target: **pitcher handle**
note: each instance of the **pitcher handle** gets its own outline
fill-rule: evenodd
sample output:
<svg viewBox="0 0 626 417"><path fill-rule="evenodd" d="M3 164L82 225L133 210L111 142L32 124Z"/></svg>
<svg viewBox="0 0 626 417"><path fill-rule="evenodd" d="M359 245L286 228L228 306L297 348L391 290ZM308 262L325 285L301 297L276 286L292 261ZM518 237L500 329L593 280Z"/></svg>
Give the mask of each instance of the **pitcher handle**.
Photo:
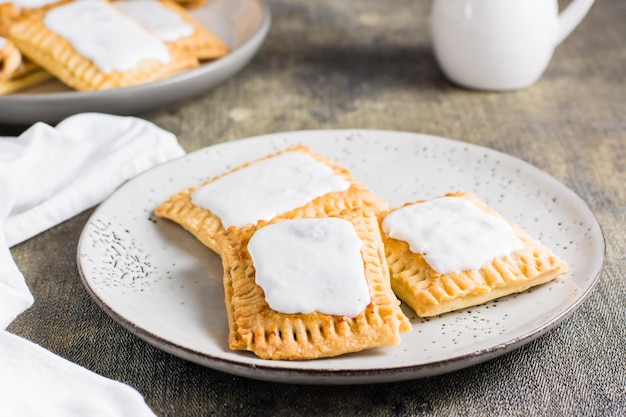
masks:
<svg viewBox="0 0 626 417"><path fill-rule="evenodd" d="M561 43L576 27L582 20L585 17L595 0L573 0L562 12L559 17L559 31L556 45Z"/></svg>

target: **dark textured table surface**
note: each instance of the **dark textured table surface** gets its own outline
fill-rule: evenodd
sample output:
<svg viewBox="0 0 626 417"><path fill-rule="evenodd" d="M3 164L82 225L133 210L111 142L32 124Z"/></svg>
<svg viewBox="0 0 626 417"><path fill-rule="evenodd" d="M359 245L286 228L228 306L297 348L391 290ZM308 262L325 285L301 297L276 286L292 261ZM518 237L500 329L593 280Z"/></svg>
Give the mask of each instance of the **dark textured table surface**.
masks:
<svg viewBox="0 0 626 417"><path fill-rule="evenodd" d="M435 62L429 38L429 2L409 0L373 1L269 0L274 20L268 38L253 61L242 71L216 89L164 109L140 116L176 134L186 151L266 133L307 129L366 128L397 130L433 134L493 148L526 161L547 172L578 194L595 214L606 236L606 262L597 287L577 311L559 326L525 346L491 361L444 375L397 383L342 386L308 386L263 382L218 372L167 354L135 337L106 315L92 300L82 285L76 265L76 249L80 233L91 212L85 212L11 249L35 298L35 304L12 323L7 329L95 372L135 387L158 416L357 415L390 416L427 415L611 416L626 415L626 85L626 4L623 0L598 0L582 24L557 49L543 78L529 89L508 93L473 92L458 88L446 81ZM0 125L0 134L11 133Z"/></svg>

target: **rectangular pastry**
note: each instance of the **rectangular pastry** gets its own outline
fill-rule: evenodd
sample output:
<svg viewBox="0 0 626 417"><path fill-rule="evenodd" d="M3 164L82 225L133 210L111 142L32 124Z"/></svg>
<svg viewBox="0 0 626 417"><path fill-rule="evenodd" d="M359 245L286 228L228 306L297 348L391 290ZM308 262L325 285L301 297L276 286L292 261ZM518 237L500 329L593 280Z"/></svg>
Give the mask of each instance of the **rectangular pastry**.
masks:
<svg viewBox="0 0 626 417"><path fill-rule="evenodd" d="M51 78L51 75L30 60L22 56L18 49L8 40L0 36L0 95L8 94L33 86Z"/></svg>
<svg viewBox="0 0 626 417"><path fill-rule="evenodd" d="M169 47L177 49L200 60L216 59L227 54L229 50L228 46L220 39L197 21L186 9L174 1L164 0L116 0L114 5L136 20L160 39Z"/></svg>
<svg viewBox="0 0 626 417"><path fill-rule="evenodd" d="M175 49L168 49L164 43L146 30L138 23L104 0L83 0L60 5L42 14L31 14L20 17L9 25L6 36L14 42L20 51L66 84L78 90L98 90L135 85L164 78L184 69L198 65L198 60Z"/></svg>
<svg viewBox="0 0 626 417"><path fill-rule="evenodd" d="M347 208L359 207L377 212L389 209L387 203L378 197L362 183L353 177L347 169L302 145L296 145L247 163L190 188L181 191L156 207L155 212L157 216L171 220L185 228L208 247L219 254L220 250L215 238L216 234L231 226L242 227L263 220L267 221L290 212L292 216L303 217L311 213L333 215Z"/></svg>
<svg viewBox="0 0 626 417"><path fill-rule="evenodd" d="M299 218L306 213L294 211L270 222L263 221L241 228L230 228L216 236L222 250L225 298L229 328L229 347L234 350L247 350L264 359L300 360L334 356L366 349L397 344L400 340L400 332L411 330L411 324L401 310L397 299L391 290L386 262L376 215L367 210L355 209L344 210L336 217L328 217L323 207L318 206L316 210L305 214L322 218Z"/></svg>
<svg viewBox="0 0 626 417"><path fill-rule="evenodd" d="M51 74L46 71L31 61L26 60L22 62L17 70L7 79L3 81L0 81L0 95L10 94L22 90L38 85L52 78Z"/></svg>
<svg viewBox="0 0 626 417"><path fill-rule="evenodd" d="M429 201L418 201L379 215L392 287L397 296L411 307L421 317L433 316L477 305L551 281L567 271L566 263L554 254L551 250L532 238L519 227L505 220L501 216L470 193L457 192Z"/></svg>
<svg viewBox="0 0 626 417"><path fill-rule="evenodd" d="M0 36L0 83L10 79L18 69L22 62L22 56L18 49L10 41L5 38Z"/></svg>

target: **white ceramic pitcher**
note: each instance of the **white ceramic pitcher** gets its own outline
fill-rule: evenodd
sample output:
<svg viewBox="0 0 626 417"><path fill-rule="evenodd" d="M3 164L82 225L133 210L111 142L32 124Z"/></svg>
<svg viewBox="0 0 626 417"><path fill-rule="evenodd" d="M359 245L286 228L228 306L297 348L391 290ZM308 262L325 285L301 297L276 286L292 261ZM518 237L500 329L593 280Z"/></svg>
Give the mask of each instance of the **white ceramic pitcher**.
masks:
<svg viewBox="0 0 626 417"><path fill-rule="evenodd" d="M455 83L473 89L503 91L524 88L536 82L547 68L555 47L563 41L583 19L595 0L574 0L559 14L557 0L433 0L431 16L431 31L435 56L446 77Z"/></svg>

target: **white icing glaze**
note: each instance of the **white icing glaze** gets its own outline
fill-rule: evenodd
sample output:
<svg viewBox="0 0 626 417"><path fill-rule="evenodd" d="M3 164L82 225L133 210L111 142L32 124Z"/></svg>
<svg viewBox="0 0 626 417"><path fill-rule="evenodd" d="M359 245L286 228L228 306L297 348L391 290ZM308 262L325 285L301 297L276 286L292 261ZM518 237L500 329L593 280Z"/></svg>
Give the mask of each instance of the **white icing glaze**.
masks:
<svg viewBox="0 0 626 417"><path fill-rule="evenodd" d="M168 51L163 42L150 33L131 18L125 15L121 11L106 3L98 0L82 0L64 5L51 10L44 15L44 24L51 30L68 40L80 54L92 60L97 67L104 72L123 71L136 67L142 60L157 60L165 64L169 63L171 59Z"/></svg>
<svg viewBox="0 0 626 417"><path fill-rule="evenodd" d="M5 48L7 44L7 40L3 37L0 36L0 50L4 49Z"/></svg>
<svg viewBox="0 0 626 417"><path fill-rule="evenodd" d="M273 310L285 313L309 313L315 311L326 314L354 317L361 313L371 301L360 250L363 245L350 222L337 218L310 218L284 221L264 227L255 232L248 244L248 250L252 257L255 270L255 281L264 291L266 300Z"/></svg>
<svg viewBox="0 0 626 417"><path fill-rule="evenodd" d="M20 8L29 9L42 7L51 4L58 2L60 0L0 0L0 4L11 3Z"/></svg>
<svg viewBox="0 0 626 417"><path fill-rule="evenodd" d="M330 168L304 153L296 152L286 152L277 156L259 161L245 168L226 175L199 188L192 193L193 204L206 208L219 217L225 229L233 225L240 227L262 220L270 220L278 215L299 207L327 193L347 190L351 184L335 174Z"/></svg>
<svg viewBox="0 0 626 417"><path fill-rule="evenodd" d="M116 2L115 5L125 13L135 19L142 25L160 39L164 41L175 41L182 38L190 36L194 33L194 27L185 21L181 16L157 1L153 0L127 0Z"/></svg>
<svg viewBox="0 0 626 417"><path fill-rule="evenodd" d="M397 210L386 216L382 223L383 230L388 236L408 243L412 252L424 255L424 259L436 271L442 274L459 271L479 269L493 259L507 255L521 248L523 245L506 221L483 211L466 199L455 197L442 197L426 202L407 206Z"/></svg>

